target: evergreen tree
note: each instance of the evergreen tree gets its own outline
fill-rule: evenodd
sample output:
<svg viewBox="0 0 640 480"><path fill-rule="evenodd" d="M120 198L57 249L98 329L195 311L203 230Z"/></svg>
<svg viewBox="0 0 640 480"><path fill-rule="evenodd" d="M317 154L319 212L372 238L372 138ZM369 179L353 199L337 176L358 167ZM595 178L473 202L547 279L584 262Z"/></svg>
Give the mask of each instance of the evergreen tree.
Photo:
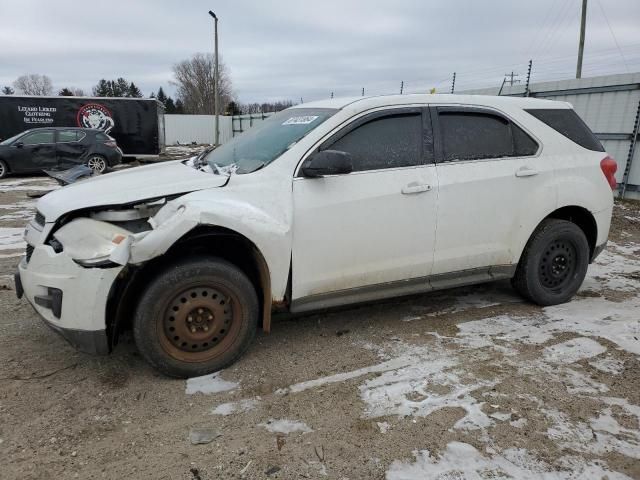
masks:
<svg viewBox="0 0 640 480"><path fill-rule="evenodd" d="M160 87L156 96L157 100L166 105L167 97L162 87Z"/></svg>
<svg viewBox="0 0 640 480"><path fill-rule="evenodd" d="M149 97L151 99L155 99L156 97L154 92L152 92Z"/></svg>
<svg viewBox="0 0 640 480"><path fill-rule="evenodd" d="M104 79L100 79L98 83L93 89L93 95L97 97L109 97L113 96L112 94L112 90L110 86L111 83Z"/></svg>
<svg viewBox="0 0 640 480"><path fill-rule="evenodd" d="M175 114L176 112L176 106L172 98L171 97L167 97L166 101L164 102L165 108L165 113L170 114Z"/></svg>
<svg viewBox="0 0 640 480"><path fill-rule="evenodd" d="M177 99L175 103L175 113L178 114L184 114L185 112L184 105L181 99Z"/></svg>
<svg viewBox="0 0 640 480"><path fill-rule="evenodd" d="M12 88L8 86L4 86L6 87L3 87L2 92L3 95L13 95L15 92L16 91Z"/></svg>
<svg viewBox="0 0 640 480"><path fill-rule="evenodd" d="M70 89L65 87L66 88L61 89L58 93L59 96L74 96L74 94Z"/></svg>
<svg viewBox="0 0 640 480"><path fill-rule="evenodd" d="M131 82L128 88L125 96L133 98L142 98L143 96L141 90L132 82Z"/></svg>

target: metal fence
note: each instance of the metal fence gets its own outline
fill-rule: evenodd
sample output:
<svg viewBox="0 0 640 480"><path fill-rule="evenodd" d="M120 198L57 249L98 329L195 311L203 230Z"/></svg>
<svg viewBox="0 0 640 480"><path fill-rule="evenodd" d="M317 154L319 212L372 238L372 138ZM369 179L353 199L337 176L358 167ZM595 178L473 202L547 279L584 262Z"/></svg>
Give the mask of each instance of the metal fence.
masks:
<svg viewBox="0 0 640 480"><path fill-rule="evenodd" d="M619 167L616 176L619 183L619 195L631 198L640 198L640 147L636 148L638 143L640 110L640 73L630 73L597 77L537 83L530 84L529 96L534 97L569 102L602 142L607 152L615 158ZM526 88L520 84L502 88L502 95L513 96L523 96ZM497 95L500 87L466 91L458 93L474 94Z"/></svg>
<svg viewBox="0 0 640 480"><path fill-rule="evenodd" d="M211 115L185 115L167 114L165 117L165 141L166 145L186 144L194 143L203 144L213 144L215 140L214 134L215 128L215 116ZM235 136L252 127L269 117L273 113L259 113L257 114L251 114L232 116L219 116L220 143L223 144Z"/></svg>

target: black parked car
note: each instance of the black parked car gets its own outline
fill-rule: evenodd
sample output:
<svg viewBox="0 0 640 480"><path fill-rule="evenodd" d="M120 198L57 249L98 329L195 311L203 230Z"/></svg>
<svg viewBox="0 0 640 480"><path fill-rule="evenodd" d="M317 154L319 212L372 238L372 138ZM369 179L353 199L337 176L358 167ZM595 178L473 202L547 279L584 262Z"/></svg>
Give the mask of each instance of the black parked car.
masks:
<svg viewBox="0 0 640 480"><path fill-rule="evenodd" d="M122 158L122 152L113 138L100 130L81 128L60 128L40 128L25 131L0 143L0 179L12 173L23 173L38 172L44 170L64 170L81 164L86 165L96 172L101 173L121 162Z"/></svg>

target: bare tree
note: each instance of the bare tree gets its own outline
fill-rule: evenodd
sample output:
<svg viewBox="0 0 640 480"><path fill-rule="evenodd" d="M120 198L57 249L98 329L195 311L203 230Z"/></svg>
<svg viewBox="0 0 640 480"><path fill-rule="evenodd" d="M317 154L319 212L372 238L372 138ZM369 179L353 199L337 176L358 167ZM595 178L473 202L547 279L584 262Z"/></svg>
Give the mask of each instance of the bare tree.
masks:
<svg viewBox="0 0 640 480"><path fill-rule="evenodd" d="M53 91L51 79L45 75L35 74L21 75L13 84L14 87L23 94L27 95L44 96L51 95Z"/></svg>
<svg viewBox="0 0 640 480"><path fill-rule="evenodd" d="M177 98L182 102L186 113L195 114L214 114L214 98L215 94L214 69L214 55L198 53L194 55L189 59L174 65L173 70L175 79L173 83L176 87ZM227 106L234 98L231 79L224 62L220 58L219 65L220 112L224 112Z"/></svg>

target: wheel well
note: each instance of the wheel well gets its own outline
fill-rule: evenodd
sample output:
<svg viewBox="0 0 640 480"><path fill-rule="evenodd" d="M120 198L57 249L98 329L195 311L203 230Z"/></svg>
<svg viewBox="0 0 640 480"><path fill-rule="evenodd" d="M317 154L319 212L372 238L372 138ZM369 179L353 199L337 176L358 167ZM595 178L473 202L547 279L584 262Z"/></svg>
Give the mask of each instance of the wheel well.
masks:
<svg viewBox="0 0 640 480"><path fill-rule="evenodd" d="M130 327L138 300L146 285L161 272L184 259L197 254L212 254L233 263L245 273L254 286L260 303L264 331L269 333L271 317L271 296L270 277L266 261L255 245L245 237L232 230L220 227L199 226L192 230L179 240L164 254L140 266L127 266L122 276L113 286L110 293L107 308L107 332L111 346L116 345L118 333Z"/></svg>
<svg viewBox="0 0 640 480"><path fill-rule="evenodd" d="M582 207L576 206L566 206L556 210L547 216L546 218L554 218L569 221L577 225L584 233L587 239L590 249L590 257L593 256L596 247L597 235L597 224L594 217L590 211Z"/></svg>

